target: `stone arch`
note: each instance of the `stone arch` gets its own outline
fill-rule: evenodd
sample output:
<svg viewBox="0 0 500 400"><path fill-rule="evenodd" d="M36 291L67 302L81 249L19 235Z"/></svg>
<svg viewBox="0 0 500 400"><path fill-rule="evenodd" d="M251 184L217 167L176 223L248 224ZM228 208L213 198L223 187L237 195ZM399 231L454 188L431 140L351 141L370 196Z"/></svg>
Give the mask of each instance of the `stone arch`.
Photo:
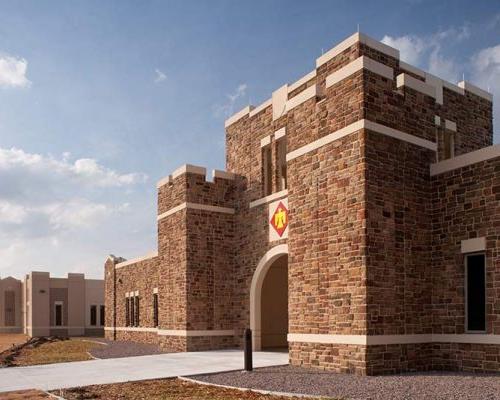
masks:
<svg viewBox="0 0 500 400"><path fill-rule="evenodd" d="M253 343L253 350L261 350L261 296L264 279L269 269L278 258L284 255L288 255L288 244L281 244L270 249L266 253L260 260L253 275L250 291L250 328L252 329Z"/></svg>

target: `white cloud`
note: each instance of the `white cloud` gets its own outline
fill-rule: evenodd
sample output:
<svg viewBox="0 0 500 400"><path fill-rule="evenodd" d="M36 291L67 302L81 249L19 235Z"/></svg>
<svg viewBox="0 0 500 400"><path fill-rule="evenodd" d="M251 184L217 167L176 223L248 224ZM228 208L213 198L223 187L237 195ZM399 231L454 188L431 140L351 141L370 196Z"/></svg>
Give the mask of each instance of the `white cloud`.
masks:
<svg viewBox="0 0 500 400"><path fill-rule="evenodd" d="M460 70L458 63L451 57L447 57L443 52L444 45L450 46L461 42L468 39L471 35L469 26L465 25L457 29L452 27L446 30L442 30L431 34L422 36L410 34L398 37L394 37L387 35L383 37L382 42L400 50L400 55L402 60L411 64L422 68L437 76L451 81L455 81L459 78Z"/></svg>
<svg viewBox="0 0 500 400"><path fill-rule="evenodd" d="M215 115L218 117L222 116L227 117L231 116L235 111L235 106L239 100L245 97L248 86L246 83L243 83L238 85L234 92L226 95L227 100L224 104L220 105L216 105L214 108Z"/></svg>
<svg viewBox="0 0 500 400"><path fill-rule="evenodd" d="M165 73L164 73L159 69L155 69L156 77L155 79L155 83L159 83L166 80L167 77Z"/></svg>
<svg viewBox="0 0 500 400"><path fill-rule="evenodd" d="M21 58L17 58L12 56L6 55L0 55L0 87L21 87L19 88L29 87L31 83L26 76L27 72L28 63L25 59Z"/></svg>
<svg viewBox="0 0 500 400"><path fill-rule="evenodd" d="M146 175L139 173L120 173L103 165L91 158L82 158L72 161L70 153L63 153L60 158L27 152L16 148L8 149L0 148L0 260L0 275L12 274L18 276L35 267L45 269L60 275L73 271L77 268L94 276L100 276L106 255L121 245L134 249L139 239L130 232L144 225L144 217L148 216L146 207L138 207L129 203L135 203L144 190L137 190L147 179ZM152 215L151 223L155 222Z"/></svg>

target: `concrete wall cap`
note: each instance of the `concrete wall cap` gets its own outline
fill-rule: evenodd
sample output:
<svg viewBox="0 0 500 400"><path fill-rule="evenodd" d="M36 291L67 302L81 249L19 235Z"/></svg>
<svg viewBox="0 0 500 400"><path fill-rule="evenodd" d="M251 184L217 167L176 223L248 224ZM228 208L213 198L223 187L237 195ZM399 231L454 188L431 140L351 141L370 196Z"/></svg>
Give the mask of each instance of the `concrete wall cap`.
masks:
<svg viewBox="0 0 500 400"><path fill-rule="evenodd" d="M234 173L221 170L217 170L216 169L212 170L212 177L213 179L217 178L220 179L233 180L235 179L235 175Z"/></svg>
<svg viewBox="0 0 500 400"><path fill-rule="evenodd" d="M403 73L397 76L397 87L399 88L404 86L420 92L431 97L436 98L436 88L433 86L419 80L407 74Z"/></svg>
<svg viewBox="0 0 500 400"><path fill-rule="evenodd" d="M468 91L491 102L493 101L493 95L487 91L484 90L466 81L462 81L458 83L458 86L466 91Z"/></svg>
<svg viewBox="0 0 500 400"><path fill-rule="evenodd" d="M188 173L197 174L201 175L206 176L206 168L189 164L185 164L177 169L171 174L173 180L181 175Z"/></svg>
<svg viewBox="0 0 500 400"><path fill-rule="evenodd" d="M249 105L244 108L235 114L228 118L225 122L225 128L229 127L231 125L250 113L255 107L253 105Z"/></svg>

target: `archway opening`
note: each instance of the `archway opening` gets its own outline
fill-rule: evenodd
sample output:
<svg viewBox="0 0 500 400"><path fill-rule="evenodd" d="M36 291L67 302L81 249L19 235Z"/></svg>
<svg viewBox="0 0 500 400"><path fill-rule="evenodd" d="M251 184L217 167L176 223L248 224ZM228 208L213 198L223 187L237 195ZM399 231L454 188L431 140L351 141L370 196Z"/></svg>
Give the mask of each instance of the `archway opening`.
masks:
<svg viewBox="0 0 500 400"><path fill-rule="evenodd" d="M288 349L287 335L288 331L288 257L285 253L272 262L264 277L261 290L261 302L260 306L261 324L261 350L284 350Z"/></svg>

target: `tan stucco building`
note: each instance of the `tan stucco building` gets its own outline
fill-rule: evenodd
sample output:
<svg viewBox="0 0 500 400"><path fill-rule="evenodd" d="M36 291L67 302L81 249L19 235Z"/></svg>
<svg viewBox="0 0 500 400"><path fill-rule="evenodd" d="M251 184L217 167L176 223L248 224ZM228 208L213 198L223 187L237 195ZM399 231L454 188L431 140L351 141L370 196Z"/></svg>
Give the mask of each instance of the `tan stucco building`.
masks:
<svg viewBox="0 0 500 400"><path fill-rule="evenodd" d="M0 280L0 333L25 333L31 336L46 336L50 335L65 336L102 335L104 324L104 280L90 279L85 279L84 274L74 273L69 273L67 278L57 278L51 277L49 272L29 272L23 281L10 277Z"/></svg>

